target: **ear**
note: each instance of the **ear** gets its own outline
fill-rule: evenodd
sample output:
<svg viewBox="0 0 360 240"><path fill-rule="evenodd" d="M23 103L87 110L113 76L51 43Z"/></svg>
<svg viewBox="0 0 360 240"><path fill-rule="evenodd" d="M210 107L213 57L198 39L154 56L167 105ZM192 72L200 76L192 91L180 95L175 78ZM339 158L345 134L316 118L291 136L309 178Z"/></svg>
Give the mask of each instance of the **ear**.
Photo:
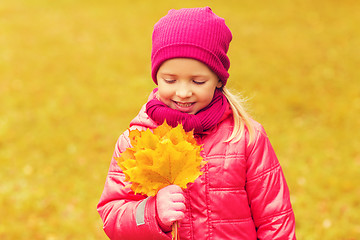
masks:
<svg viewBox="0 0 360 240"><path fill-rule="evenodd" d="M222 84L221 80L219 80L216 87L219 88L223 87L223 82Z"/></svg>

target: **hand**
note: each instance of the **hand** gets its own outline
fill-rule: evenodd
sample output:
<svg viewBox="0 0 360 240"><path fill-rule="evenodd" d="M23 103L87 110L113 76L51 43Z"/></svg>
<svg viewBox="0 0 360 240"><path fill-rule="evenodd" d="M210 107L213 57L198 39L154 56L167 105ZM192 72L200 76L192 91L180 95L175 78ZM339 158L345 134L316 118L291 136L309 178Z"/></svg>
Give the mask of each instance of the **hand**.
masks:
<svg viewBox="0 0 360 240"><path fill-rule="evenodd" d="M175 185L170 185L159 190L156 196L156 202L158 218L160 221L159 225L171 229L173 222L183 219L185 215L184 213L186 208L185 205L185 199L183 190L179 186Z"/></svg>

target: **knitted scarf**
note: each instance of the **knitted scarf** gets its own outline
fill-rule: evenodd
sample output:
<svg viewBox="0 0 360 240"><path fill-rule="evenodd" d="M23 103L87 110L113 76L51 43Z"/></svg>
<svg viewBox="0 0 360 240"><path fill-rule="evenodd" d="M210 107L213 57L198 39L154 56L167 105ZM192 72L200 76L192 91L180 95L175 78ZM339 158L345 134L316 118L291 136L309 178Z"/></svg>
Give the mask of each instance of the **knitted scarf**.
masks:
<svg viewBox="0 0 360 240"><path fill-rule="evenodd" d="M228 103L226 98L220 89L216 89L212 100L209 105L204 108L197 113L193 114L184 113L180 111L170 108L165 104L159 100L155 97L148 101L146 105L146 112L150 118L158 124L162 124L165 120L170 126L175 127L180 123L182 124L185 131L189 131L194 130L194 133L200 133L204 132L208 130L217 124L221 119L225 111L228 107ZM155 96L157 91L157 87L153 92Z"/></svg>

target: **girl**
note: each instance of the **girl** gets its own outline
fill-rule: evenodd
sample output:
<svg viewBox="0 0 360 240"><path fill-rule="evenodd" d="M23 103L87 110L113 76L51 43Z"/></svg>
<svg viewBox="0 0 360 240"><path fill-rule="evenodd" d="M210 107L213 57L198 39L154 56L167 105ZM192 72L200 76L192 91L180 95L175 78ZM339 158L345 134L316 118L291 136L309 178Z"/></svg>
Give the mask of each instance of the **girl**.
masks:
<svg viewBox="0 0 360 240"><path fill-rule="evenodd" d="M171 239L171 226L175 221L179 221L180 239L213 239L217 240L228 239L272 239L295 239L295 222L289 196L289 191L283 173L273 149L265 132L261 125L250 118L240 103L226 88L230 63L227 54L232 35L224 20L213 13L209 7L201 8L170 10L154 27L152 42L152 79L159 86L150 95L148 101L143 107L137 117L130 122L130 129L142 130L155 128L166 120L168 124L174 127L181 121L186 131L193 130L198 143L203 144L202 156L208 161L201 176L185 190L173 185L161 189L154 198L132 193L131 188L125 188L124 176L115 159L130 146L129 131L125 131L118 139L106 181L104 190L97 208L104 223L104 230L110 239Z"/></svg>

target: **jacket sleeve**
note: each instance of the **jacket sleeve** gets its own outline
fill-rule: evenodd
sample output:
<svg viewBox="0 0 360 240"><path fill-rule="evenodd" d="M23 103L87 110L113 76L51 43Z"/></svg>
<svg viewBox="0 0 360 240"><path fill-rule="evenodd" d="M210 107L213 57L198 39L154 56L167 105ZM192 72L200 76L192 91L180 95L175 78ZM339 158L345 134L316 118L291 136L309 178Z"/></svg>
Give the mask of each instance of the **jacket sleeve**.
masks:
<svg viewBox="0 0 360 240"><path fill-rule="evenodd" d="M257 237L262 240L289 239L296 239L295 232L295 219L290 200L289 190L281 167L269 140L261 124L256 132L257 134L255 141L247 148L247 172L246 189L248 196L249 203L257 231Z"/></svg>
<svg viewBox="0 0 360 240"><path fill-rule="evenodd" d="M124 182L125 177L121 170L118 166L115 157L119 157L121 153L131 146L128 137L128 131L127 131L120 136L116 144L114 154L112 159L102 195L98 204L97 209L103 221L103 227L105 232L110 239L114 240L118 239L125 240L158 239L160 240L165 239L171 239L169 235L165 234L160 228L156 219L155 197L148 197L136 194L129 188L124 186L128 183Z"/></svg>

